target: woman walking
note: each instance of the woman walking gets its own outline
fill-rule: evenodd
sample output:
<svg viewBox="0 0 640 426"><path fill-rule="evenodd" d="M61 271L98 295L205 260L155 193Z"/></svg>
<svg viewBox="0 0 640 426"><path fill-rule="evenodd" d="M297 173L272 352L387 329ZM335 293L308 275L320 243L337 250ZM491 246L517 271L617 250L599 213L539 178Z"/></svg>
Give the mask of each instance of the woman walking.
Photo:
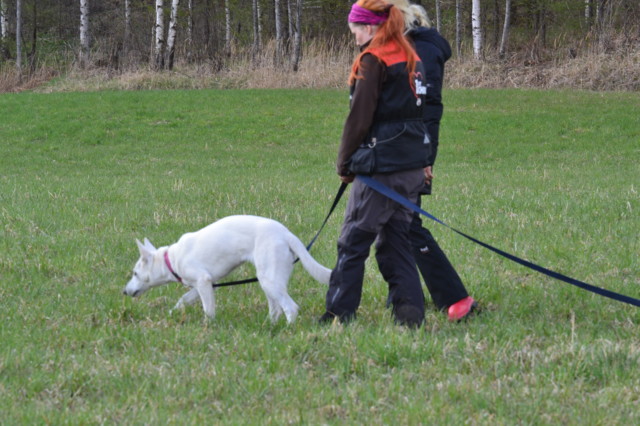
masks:
<svg viewBox="0 0 640 426"><path fill-rule="evenodd" d="M361 51L353 63L349 81L351 90L350 111L345 123L337 159L337 172L343 182L353 183L338 243L338 256L326 297L326 311L319 321L328 322L337 319L344 322L354 319L361 300L365 262L372 244L376 241L376 259L381 273L389 285L392 311L397 323L413 327L421 325L424 320L424 297L409 240L409 228L412 218L411 211L369 188L354 177L358 174L367 174L415 203L419 192L424 185L424 170L429 153L430 145L422 117L425 91L422 78L424 74L419 58L404 35L404 18L401 11L382 0L360 0L352 6L348 20L350 29Z"/></svg>

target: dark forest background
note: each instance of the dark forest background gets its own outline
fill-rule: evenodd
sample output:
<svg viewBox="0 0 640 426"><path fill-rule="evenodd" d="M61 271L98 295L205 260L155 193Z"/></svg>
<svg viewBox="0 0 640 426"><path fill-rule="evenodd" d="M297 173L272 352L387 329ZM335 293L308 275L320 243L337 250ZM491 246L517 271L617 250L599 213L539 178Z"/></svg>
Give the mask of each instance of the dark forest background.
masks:
<svg viewBox="0 0 640 426"><path fill-rule="evenodd" d="M353 48L345 21L352 1L344 0L2 0L2 31L0 43L0 90L11 90L32 79L43 80L76 70L108 73L111 77L135 71L165 72L182 67L210 75L223 74L235 66L277 70L284 74L302 72L320 62L336 63L339 70L352 56ZM451 74L453 86L484 85L467 74L488 77L505 72L522 77L529 70L529 85L535 85L536 75L552 66L564 66L572 60L583 58L585 62L572 73L585 73L580 69L595 61L606 65L601 72L623 73L610 89L637 90L640 85L638 73L640 52L640 1L632 0L418 0L428 12L433 24L451 43L461 75ZM481 43L479 52L474 42L471 22L474 1L480 5ZM502 76L486 86L499 85ZM327 85L335 84L328 77Z"/></svg>

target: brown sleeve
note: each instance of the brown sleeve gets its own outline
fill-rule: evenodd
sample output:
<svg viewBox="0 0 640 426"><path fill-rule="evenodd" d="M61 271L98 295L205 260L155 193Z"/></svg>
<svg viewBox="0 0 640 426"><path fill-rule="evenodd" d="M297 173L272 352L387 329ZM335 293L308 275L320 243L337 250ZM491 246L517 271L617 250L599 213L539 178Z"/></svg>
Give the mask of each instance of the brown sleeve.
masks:
<svg viewBox="0 0 640 426"><path fill-rule="evenodd" d="M362 58L359 73L363 78L356 80L355 89L352 96L349 112L344 127L336 165L337 173L342 176L350 175L345 165L351 156L363 142L372 124L385 73L384 65L374 56L366 53Z"/></svg>

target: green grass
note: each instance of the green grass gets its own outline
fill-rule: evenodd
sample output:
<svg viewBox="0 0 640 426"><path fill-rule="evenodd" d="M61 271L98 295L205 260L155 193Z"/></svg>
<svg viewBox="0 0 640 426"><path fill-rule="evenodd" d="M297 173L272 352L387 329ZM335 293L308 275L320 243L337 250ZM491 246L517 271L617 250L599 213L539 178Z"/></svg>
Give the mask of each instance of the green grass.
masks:
<svg viewBox="0 0 640 426"><path fill-rule="evenodd" d="M307 243L320 225L339 185L333 164L348 101L346 91L314 90L170 91L1 95L0 105L0 424L190 423L197 424L365 423L370 424L635 424L640 420L640 309L593 295L506 261L435 223L428 223L484 312L465 324L450 324L442 313L429 309L425 328L414 332L395 326L384 306L387 291L374 262L369 263L358 321L348 327L321 327L315 320L323 311L325 289L296 266L289 291L302 308L296 324L269 324L265 297L256 284L217 290L217 319L208 323L197 305L171 317L168 312L184 290L176 284L153 290L135 301L120 294L138 255L133 239L147 236L158 246L173 243L179 236L229 214L257 214L280 220ZM500 90L445 91L446 107L433 194L423 206L445 222L497 247L589 283L640 298L640 194L640 99L637 94ZM311 252L324 265L332 267L344 201ZM252 277L252 268L244 267L228 279Z"/></svg>

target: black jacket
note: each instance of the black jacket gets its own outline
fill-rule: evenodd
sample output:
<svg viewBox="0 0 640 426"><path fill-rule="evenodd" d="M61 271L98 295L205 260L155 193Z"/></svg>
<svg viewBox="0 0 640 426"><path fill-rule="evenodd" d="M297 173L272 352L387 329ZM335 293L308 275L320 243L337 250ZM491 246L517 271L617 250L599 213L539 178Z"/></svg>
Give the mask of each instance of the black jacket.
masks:
<svg viewBox="0 0 640 426"><path fill-rule="evenodd" d="M337 170L339 175L358 174L386 173L426 167L426 161L430 156L430 147L421 106L425 105L424 94L414 93L409 83L409 76L406 71L406 58L391 45L371 50L363 56L358 72L363 78L357 79L351 89L351 108L345 124L337 162ZM425 82L416 76L414 81L424 90ZM422 77L425 74L421 63L417 62L416 67Z"/></svg>
<svg viewBox="0 0 640 426"><path fill-rule="evenodd" d="M452 55L451 47L447 40L438 33L436 29L420 27L412 30L409 34L415 45L415 49L423 64L426 74L425 78L427 86L426 104L423 110L424 114L424 118L431 140L431 155L428 161L428 165L434 165L436 157L439 139L439 125L443 112L443 108L441 95L444 75L444 69L445 63Z"/></svg>

